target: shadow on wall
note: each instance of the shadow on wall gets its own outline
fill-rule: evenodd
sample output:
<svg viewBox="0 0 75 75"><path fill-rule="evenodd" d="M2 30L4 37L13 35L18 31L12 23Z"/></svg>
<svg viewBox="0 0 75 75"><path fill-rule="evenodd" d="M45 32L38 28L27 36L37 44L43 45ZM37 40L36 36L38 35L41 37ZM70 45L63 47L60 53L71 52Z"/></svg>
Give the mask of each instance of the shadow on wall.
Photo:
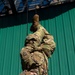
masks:
<svg viewBox="0 0 75 75"><path fill-rule="evenodd" d="M35 10L31 11L29 11L28 14L28 22L27 19L27 13L26 12L18 14L12 15L1 17L0 18L0 28L11 27L11 26L15 26L23 24L30 23L32 22L32 18L35 13ZM37 14L39 14L40 18L40 20L45 20L54 18L59 15L60 15L65 12L69 10L74 8L75 6L75 2L71 3L69 3L61 5L53 6L52 6L45 8L37 10Z"/></svg>

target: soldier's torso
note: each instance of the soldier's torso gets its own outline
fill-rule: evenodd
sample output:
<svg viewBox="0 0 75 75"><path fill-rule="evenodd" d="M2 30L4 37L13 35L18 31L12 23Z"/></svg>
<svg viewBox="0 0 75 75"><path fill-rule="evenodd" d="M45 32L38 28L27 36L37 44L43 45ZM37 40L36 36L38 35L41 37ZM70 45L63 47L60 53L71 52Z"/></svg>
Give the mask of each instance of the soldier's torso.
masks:
<svg viewBox="0 0 75 75"><path fill-rule="evenodd" d="M34 41L37 46L41 44L39 43L41 43L43 38L45 35L44 28L40 25L38 25L37 30L37 31L32 34L29 34L26 39L28 41L31 39Z"/></svg>

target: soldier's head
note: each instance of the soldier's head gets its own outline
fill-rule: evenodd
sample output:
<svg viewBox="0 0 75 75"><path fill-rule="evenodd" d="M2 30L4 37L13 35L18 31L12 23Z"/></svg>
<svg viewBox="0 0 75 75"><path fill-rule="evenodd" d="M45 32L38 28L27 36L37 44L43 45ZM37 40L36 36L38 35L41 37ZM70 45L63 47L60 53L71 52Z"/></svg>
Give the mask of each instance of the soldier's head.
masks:
<svg viewBox="0 0 75 75"><path fill-rule="evenodd" d="M32 22L34 26L37 26L39 23L39 15L37 14L36 13L33 17Z"/></svg>
<svg viewBox="0 0 75 75"><path fill-rule="evenodd" d="M32 32L35 32L37 29L38 24L39 26L39 15L37 14L35 14L32 19L32 25L30 29Z"/></svg>

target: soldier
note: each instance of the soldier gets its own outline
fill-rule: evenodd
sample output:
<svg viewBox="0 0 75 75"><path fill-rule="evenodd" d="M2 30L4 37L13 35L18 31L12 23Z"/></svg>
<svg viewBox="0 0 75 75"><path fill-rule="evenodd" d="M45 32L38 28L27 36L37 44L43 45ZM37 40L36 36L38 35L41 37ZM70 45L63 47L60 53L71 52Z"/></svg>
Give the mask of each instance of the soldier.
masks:
<svg viewBox="0 0 75 75"><path fill-rule="evenodd" d="M53 37L48 33L44 27L39 24L39 17L36 13L36 15L34 15L33 19L33 23L31 27L31 31L35 32L34 33L27 36L25 43L25 47L24 48L23 47L21 51L22 59L27 63L27 67L21 75L48 75L47 72L48 74L47 70L48 68L47 64L48 66L48 58L46 57L50 57L51 53L52 54L55 47L55 42L53 41Z"/></svg>
<svg viewBox="0 0 75 75"><path fill-rule="evenodd" d="M22 58L25 62L29 62L29 65L32 65L34 63L31 59L31 56L29 55L32 51L36 49L37 51L36 47L37 49L38 47L41 43L43 38L46 34L50 34L44 29L46 28L43 28L43 27L39 25L38 29L32 34L30 34L26 37L25 46L26 47L22 48L21 52ZM37 26L39 24L39 20L38 15L35 15L33 18L33 22L36 22L34 24L36 28L36 24ZM34 29L35 29L35 28L34 27ZM31 62L30 63L30 61L31 61Z"/></svg>
<svg viewBox="0 0 75 75"><path fill-rule="evenodd" d="M46 33L42 30L44 29L39 28L41 29L39 29L32 34L30 34L26 37L25 46L26 47L22 48L21 53L23 60L25 60L25 62L29 62L29 65L32 65L33 63L31 59L30 53L34 51L36 49L37 51L36 47L37 49L39 45L40 45L45 34ZM31 61L31 62L30 63L30 61Z"/></svg>

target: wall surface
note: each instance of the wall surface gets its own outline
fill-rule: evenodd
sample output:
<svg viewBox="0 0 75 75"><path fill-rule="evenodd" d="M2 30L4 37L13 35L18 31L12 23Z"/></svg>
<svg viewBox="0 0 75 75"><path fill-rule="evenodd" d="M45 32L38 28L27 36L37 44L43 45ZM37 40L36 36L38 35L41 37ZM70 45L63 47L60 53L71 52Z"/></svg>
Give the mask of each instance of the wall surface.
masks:
<svg viewBox="0 0 75 75"><path fill-rule="evenodd" d="M49 75L75 75L75 37L74 39L75 35L75 3L72 3L70 4L55 6L39 10L37 12L40 16L40 22L48 31L48 32L54 36L54 39L56 43L56 48L54 53L50 59L49 60L49 64L48 68L49 67L48 71ZM22 72L22 68L20 56L20 51L24 44L24 41L26 37L30 32L31 34L30 29L32 16L34 15L35 11L32 11L28 13L28 20L27 18L27 14L25 13L14 15L4 17L0 17L0 75L18 75Z"/></svg>

